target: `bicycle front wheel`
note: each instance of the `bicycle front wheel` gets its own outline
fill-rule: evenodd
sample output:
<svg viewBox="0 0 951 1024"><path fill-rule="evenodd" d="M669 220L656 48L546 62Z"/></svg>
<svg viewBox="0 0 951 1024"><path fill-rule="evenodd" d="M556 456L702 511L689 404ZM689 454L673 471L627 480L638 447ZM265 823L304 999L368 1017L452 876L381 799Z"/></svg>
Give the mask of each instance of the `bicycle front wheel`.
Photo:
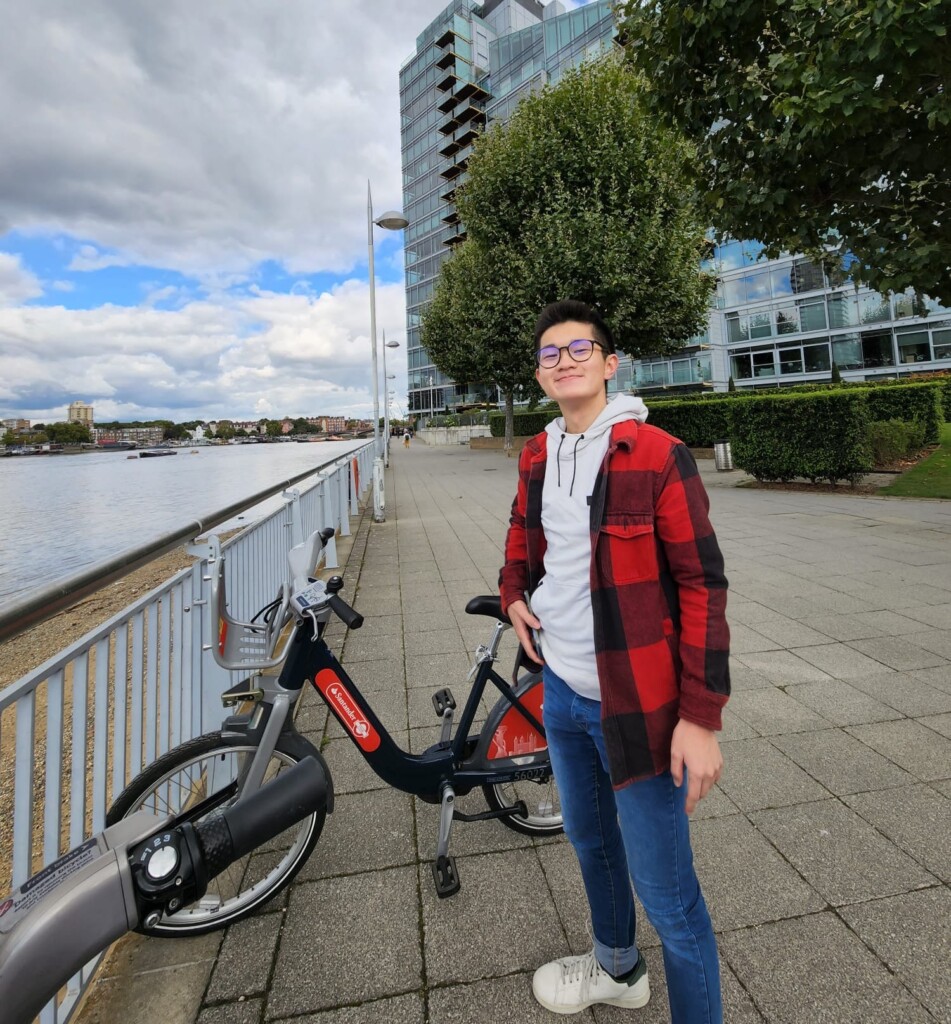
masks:
<svg viewBox="0 0 951 1024"><path fill-rule="evenodd" d="M134 779L115 801L106 818L109 825L141 809L160 815L172 814L181 821L207 820L234 802L257 749L252 743L214 733L198 737L168 752ZM261 848L238 861L210 882L206 896L171 915L163 916L156 928L138 929L149 936L176 937L202 934L219 929L251 914L287 886L306 861L320 837L327 810L321 808ZM297 734L281 735L265 771L265 783L309 755L323 763L314 746Z"/></svg>
<svg viewBox="0 0 951 1024"><path fill-rule="evenodd" d="M520 780L510 783L485 785L482 791L491 810L507 810L522 801L528 813L522 814L518 812L503 816L499 820L508 827L522 834L539 837L555 835L563 832L563 818L556 783L549 765L549 774L544 779Z"/></svg>

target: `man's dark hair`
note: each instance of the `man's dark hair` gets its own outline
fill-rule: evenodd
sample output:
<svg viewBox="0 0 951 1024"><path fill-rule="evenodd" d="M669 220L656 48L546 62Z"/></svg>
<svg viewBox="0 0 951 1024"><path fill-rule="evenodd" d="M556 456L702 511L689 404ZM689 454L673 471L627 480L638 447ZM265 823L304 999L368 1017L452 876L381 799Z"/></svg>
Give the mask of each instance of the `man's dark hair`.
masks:
<svg viewBox="0 0 951 1024"><path fill-rule="evenodd" d="M534 335L535 349L539 348L542 335L550 328L562 323L573 321L590 325L594 335L594 339L600 343L606 356L616 351L612 333L600 314L592 307L578 300L564 299L549 304L541 312L536 323Z"/></svg>

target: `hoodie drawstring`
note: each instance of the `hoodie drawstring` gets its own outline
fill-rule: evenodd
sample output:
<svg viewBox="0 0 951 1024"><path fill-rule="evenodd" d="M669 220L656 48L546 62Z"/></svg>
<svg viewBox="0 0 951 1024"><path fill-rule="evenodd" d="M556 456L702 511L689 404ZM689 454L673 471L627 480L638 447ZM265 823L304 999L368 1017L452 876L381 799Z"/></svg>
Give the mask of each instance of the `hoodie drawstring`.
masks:
<svg viewBox="0 0 951 1024"><path fill-rule="evenodd" d="M573 488L575 480L577 467L577 453L579 444L584 440L585 434L580 434L575 444L573 452L573 471L572 478L569 490L569 497L571 497L573 493Z"/></svg>
<svg viewBox="0 0 951 1024"><path fill-rule="evenodd" d="M573 470L572 477L569 489L569 497L573 496L573 488L576 477L577 465L577 453L579 445L585 438L585 434L581 434L577 437L573 452ZM557 477L557 485L560 489L561 484L560 455L566 436L563 432L560 436L559 446L556 455Z"/></svg>

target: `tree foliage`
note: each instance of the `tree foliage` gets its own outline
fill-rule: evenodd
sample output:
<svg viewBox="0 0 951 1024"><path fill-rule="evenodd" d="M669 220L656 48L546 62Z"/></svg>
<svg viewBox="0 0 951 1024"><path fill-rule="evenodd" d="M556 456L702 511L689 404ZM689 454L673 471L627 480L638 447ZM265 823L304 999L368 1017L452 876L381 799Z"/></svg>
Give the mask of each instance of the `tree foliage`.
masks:
<svg viewBox="0 0 951 1024"><path fill-rule="evenodd" d="M423 321L422 340L437 367L459 380L489 380L510 396L520 385L527 398L538 394L534 378L532 329L539 310L550 301L571 297L597 306L614 330L620 349L633 356L667 351L703 327L712 280L699 270L705 230L691 182L693 151L678 132L661 124L646 108L643 78L613 56L568 71L556 85L523 99L507 123L495 126L476 142L466 183L457 192L456 203L468 236L443 265L434 296Z"/></svg>
<svg viewBox="0 0 951 1024"><path fill-rule="evenodd" d="M87 425L76 422L60 422L47 425L45 431L50 442L68 444L74 444L87 443L91 441L91 434Z"/></svg>
<svg viewBox="0 0 951 1024"><path fill-rule="evenodd" d="M947 37L951 0L625 0L618 9L621 33L630 61L652 81L651 105L668 123L680 125L697 146L711 223L722 232L767 243L767 256L774 257L784 250L817 256L831 248L833 264L882 292L915 288L951 305L951 183L947 155L951 146L951 48Z"/></svg>

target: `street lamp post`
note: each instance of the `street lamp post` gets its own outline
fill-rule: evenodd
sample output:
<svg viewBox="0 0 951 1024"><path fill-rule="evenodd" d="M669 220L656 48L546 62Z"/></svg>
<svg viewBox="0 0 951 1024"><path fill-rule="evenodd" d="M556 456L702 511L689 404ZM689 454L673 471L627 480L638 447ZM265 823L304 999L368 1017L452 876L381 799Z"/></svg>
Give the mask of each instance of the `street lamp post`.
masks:
<svg viewBox="0 0 951 1024"><path fill-rule="evenodd" d="M399 211L387 211L378 218L373 217L371 188L368 180L367 203L368 256L369 291L370 299L370 325L372 360L373 392L373 411L374 463L373 484L374 506L374 522L385 522L385 505L383 489L383 477L384 461L380 444L379 413L379 391L377 349L373 224L388 230L401 230L409 225L406 219Z"/></svg>
<svg viewBox="0 0 951 1024"><path fill-rule="evenodd" d="M388 398L385 398L384 407L384 429L383 456L385 465L388 466L389 462L390 433L389 428L389 405ZM384 329L383 334L383 362L384 388L385 396L388 396L388 379L395 379L395 375L388 375L386 365L386 348L399 348L399 343L395 341L386 341Z"/></svg>

